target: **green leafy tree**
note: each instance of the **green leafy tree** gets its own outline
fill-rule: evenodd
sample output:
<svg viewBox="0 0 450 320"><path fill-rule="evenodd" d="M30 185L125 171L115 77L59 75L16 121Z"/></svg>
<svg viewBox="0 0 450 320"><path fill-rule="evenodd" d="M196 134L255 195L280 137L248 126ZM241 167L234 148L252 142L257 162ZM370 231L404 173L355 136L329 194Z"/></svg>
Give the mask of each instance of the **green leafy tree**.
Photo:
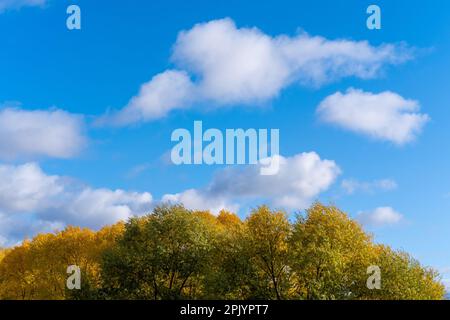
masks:
<svg viewBox="0 0 450 320"><path fill-rule="evenodd" d="M349 219L347 215L334 206L325 206L316 202L306 213L306 217L299 216L294 225L294 232L290 242L290 249L292 256L292 270L294 274L293 281L297 297L301 299L343 299L358 298L359 293L366 284L366 270L374 261L374 256L371 251L371 238L362 229L358 223Z"/></svg>
<svg viewBox="0 0 450 320"><path fill-rule="evenodd" d="M445 288L440 281L439 274L434 269L422 267L418 261L414 259L407 253L399 251L395 251L386 246L379 245L374 248L376 256L375 264L380 268L381 285L380 290L368 290L366 287L363 293L363 298L368 299L399 300L440 300L444 298L445 292Z"/></svg>
<svg viewBox="0 0 450 320"><path fill-rule="evenodd" d="M221 211L215 221L217 227L216 232L216 245L212 253L214 261L206 271L205 278L206 286L206 297L216 299L246 299L255 297L256 288L253 280L255 277L255 269L251 262L247 248L248 238L247 225L236 215L226 211Z"/></svg>
<svg viewBox="0 0 450 320"><path fill-rule="evenodd" d="M204 270L212 264L211 256L214 246L215 237L213 231L204 219L181 206L157 207L153 213L144 217L131 219L126 225L124 234L117 242L116 246L105 254L102 265L104 286L108 295L115 298L148 299L165 299L198 298L203 296L203 280Z"/></svg>
<svg viewBox="0 0 450 320"><path fill-rule="evenodd" d="M283 299L289 296L290 283L289 279L290 275L290 266L289 268L290 254L288 248L289 239L291 235L292 228L288 220L285 212L279 211L272 211L266 206L261 206L252 212L245 222L247 229L247 237L245 253L251 264L255 269L255 279L258 298L275 299Z"/></svg>
<svg viewBox="0 0 450 320"><path fill-rule="evenodd" d="M442 299L444 295L444 287L439 281L437 272L432 269L423 267L406 253L394 251L388 247L374 244L370 236L364 232L359 224L352 220L343 212L333 206L325 206L317 202L307 212L306 217L299 217L294 226L294 231L291 241L291 252L293 256L292 267L294 283L298 298L305 299ZM368 276L367 271L370 266L379 266L382 287L369 289L367 285Z"/></svg>

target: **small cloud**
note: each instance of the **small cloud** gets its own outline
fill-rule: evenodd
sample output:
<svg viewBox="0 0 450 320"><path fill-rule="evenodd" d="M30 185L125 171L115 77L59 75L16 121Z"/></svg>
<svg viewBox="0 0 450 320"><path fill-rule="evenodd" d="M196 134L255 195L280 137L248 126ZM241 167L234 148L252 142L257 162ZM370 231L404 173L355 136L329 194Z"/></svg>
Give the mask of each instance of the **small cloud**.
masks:
<svg viewBox="0 0 450 320"><path fill-rule="evenodd" d="M41 157L64 158L70 158L78 154L88 142L85 136L85 125L83 117L79 115L72 114L62 110L26 110L18 108L8 108L0 109L0 159L7 160Z"/></svg>
<svg viewBox="0 0 450 320"><path fill-rule="evenodd" d="M394 225L398 223L403 220L403 215L396 211L391 207L379 207L369 212L360 212L357 217L358 222L359 221L364 225L373 226L377 226Z"/></svg>
<svg viewBox="0 0 450 320"><path fill-rule="evenodd" d="M102 126L108 124L114 126L122 126L143 121L148 121L165 117L170 111L186 107L194 93L194 86L186 72L174 70L168 70L155 76L148 82L142 85L138 94L131 99L125 108L119 111L114 111L101 117L96 121L96 125Z"/></svg>
<svg viewBox="0 0 450 320"><path fill-rule="evenodd" d="M149 163L145 163L136 166L130 169L126 174L126 178L130 179L134 178L138 176L149 169L151 166L151 164Z"/></svg>
<svg viewBox="0 0 450 320"><path fill-rule="evenodd" d="M419 113L420 106L417 101L406 99L394 92L387 91L376 94L356 89L350 88L344 93L338 92L325 98L319 105L317 109L317 113L321 121L332 124L351 131L369 136L379 140L383 140L390 141L398 145L402 145L414 140L421 131L423 127L430 119L428 115Z"/></svg>
<svg viewBox="0 0 450 320"><path fill-rule="evenodd" d="M444 285L447 292L447 299L450 299L450 278L446 278L442 279L442 284Z"/></svg>
<svg viewBox="0 0 450 320"><path fill-rule="evenodd" d="M0 0L0 13L1 13L7 10L14 9L19 9L23 7L40 7L44 6L47 2L47 0Z"/></svg>
<svg viewBox="0 0 450 320"><path fill-rule="evenodd" d="M170 149L165 152L159 157L159 164L163 165L164 166L170 166L174 164L171 157L171 149Z"/></svg>
<svg viewBox="0 0 450 320"><path fill-rule="evenodd" d="M388 191L396 189L398 186L395 180L389 179L384 179L376 180L369 182L360 181L353 179L344 179L341 183L341 187L347 195L353 194L359 191L367 193L373 193L377 191Z"/></svg>

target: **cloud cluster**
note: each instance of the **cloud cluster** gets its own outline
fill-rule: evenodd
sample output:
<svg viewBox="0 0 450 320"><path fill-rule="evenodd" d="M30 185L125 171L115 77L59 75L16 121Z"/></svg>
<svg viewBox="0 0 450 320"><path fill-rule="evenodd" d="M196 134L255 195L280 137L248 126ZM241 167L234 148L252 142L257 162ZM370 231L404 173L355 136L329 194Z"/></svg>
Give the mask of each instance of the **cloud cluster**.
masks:
<svg viewBox="0 0 450 320"><path fill-rule="evenodd" d="M0 13L1 13L9 9L18 9L22 7L27 7L42 6L46 4L47 0L0 0Z"/></svg>
<svg viewBox="0 0 450 320"><path fill-rule="evenodd" d="M260 175L259 166L229 167L218 172L207 187L200 190L190 189L178 194L164 195L163 201L181 202L191 209L211 209L216 212L223 208L231 208L235 210L241 202L263 199L276 206L288 209L304 209L322 192L330 187L340 173L340 169L334 161L321 159L317 153L311 152L288 157L278 156L280 165L278 174L270 176Z"/></svg>
<svg viewBox="0 0 450 320"><path fill-rule="evenodd" d="M37 208L44 208L50 205L49 201L53 196L63 192L63 187L59 182L57 176L46 175L36 163L29 163L20 166L6 165L0 165L0 212L23 212L32 211Z"/></svg>
<svg viewBox="0 0 450 320"><path fill-rule="evenodd" d="M37 163L27 163L22 165L0 165L0 236L3 242L10 243L21 240L25 236L31 236L38 232L51 231L72 224L96 228L148 212L152 209L155 203L150 193L129 192L122 190L96 189L83 185L67 177L46 174ZM223 209L237 211L240 205L249 201L263 199L274 205L288 209L304 209L322 192L328 189L341 172L335 161L323 160L314 152L297 154L292 157L279 157L280 169L276 176L261 176L259 166L229 167L219 171L205 189L190 189L177 194L167 194L162 197L162 202L183 203L187 208L211 210L216 213Z"/></svg>
<svg viewBox="0 0 450 320"><path fill-rule="evenodd" d="M341 183L341 187L346 194L353 194L359 191L367 193L372 193L378 191L378 190L383 191L387 191L392 190L397 188L397 182L391 179L387 179L375 180L370 182L360 181L353 179L344 179Z"/></svg>
<svg viewBox="0 0 450 320"><path fill-rule="evenodd" d="M61 110L35 110L31 111L15 108L6 108L0 110L0 159L5 160L39 157L69 158L79 153L85 145L87 140L84 134L84 122L81 116L71 114Z"/></svg>
<svg viewBox="0 0 450 320"><path fill-rule="evenodd" d="M48 175L35 163L28 163L21 165L0 165L0 238L9 239L26 235L31 235L39 231L45 231L56 226L60 227L69 224L73 224L95 228L121 220L125 220L133 215L146 213L151 209L153 200L150 193L127 192L123 190L95 189L81 185L71 179L55 175Z"/></svg>
<svg viewBox="0 0 450 320"><path fill-rule="evenodd" d="M362 212L358 214L357 219L364 225L372 226L376 226L393 225L399 223L403 219L403 215L396 211L390 207L379 207L369 212Z"/></svg>
<svg viewBox="0 0 450 320"><path fill-rule="evenodd" d="M317 109L317 114L323 122L329 123L354 132L363 134L377 139L390 141L398 145L402 145L411 141L420 133L423 127L429 120L429 115L419 113L420 106L417 101L406 99L399 95L393 92L387 91L376 94L356 89L350 88L344 93L338 92L325 98L320 104Z"/></svg>
<svg viewBox="0 0 450 320"><path fill-rule="evenodd" d="M375 77L385 65L400 63L412 57L410 51L401 46L389 44L376 47L370 45L367 41L331 40L318 36L313 36L303 33L293 36L281 35L273 37L264 33L256 28L238 28L232 20L228 18L195 25L192 29L180 32L174 47L172 60L180 70L169 70L157 75L142 86L138 95L132 98L126 107L120 111L106 116L99 122L109 122L116 125L124 125L135 122L152 120L167 115L171 110L190 107L193 102L213 104L217 107L235 104L251 104L263 102L276 97L281 90L294 83L317 86L346 77L352 76L365 79Z"/></svg>
<svg viewBox="0 0 450 320"><path fill-rule="evenodd" d="M25 238L29 238L38 233L43 233L52 232L64 229L64 224L60 222L43 220L32 216L29 214L19 214L11 215L0 212L0 247L9 247L20 243Z"/></svg>
<svg viewBox="0 0 450 320"><path fill-rule="evenodd" d="M282 35L271 36L256 28L238 28L230 18L195 25L192 29L180 32L174 45L171 59L175 67L156 75L148 82L143 84L138 92L123 109L100 118L100 123L120 126L159 119L168 115L174 110L206 105L215 107L259 105L278 96L282 90L293 84L316 87L347 77L374 78L388 65L401 63L411 58L410 50L400 45L387 44L373 47L366 41L332 40L303 33L293 36ZM73 224L95 228L147 212L155 205L151 194L107 189L95 189L58 175L47 175L36 162L19 165L0 165L0 245L43 231L49 231ZM330 187L342 171L334 161L322 159L315 151L287 157L275 156L280 168L276 175L260 175L260 165L228 167L218 172L204 188L187 190L174 194L167 194L162 197L161 202L180 202L190 209L206 209L217 213L222 209L237 211L243 204L266 201L272 205L290 210L306 209L316 197ZM346 93L338 92L324 99L318 107L317 112L321 120L360 133L399 144L412 141L430 117L419 113L419 103L388 91L376 94L350 88ZM86 143L83 118L60 110L41 110L29 111L16 108L0 109L0 160L28 159L38 157L69 158L79 153ZM377 225L398 223L403 216L389 207L380 207L371 212L360 213L358 217L363 223ZM386 190L396 188L395 180L383 180L369 182L344 180L341 187L349 194L359 191ZM45 4L45 0L0 0L0 12L6 9Z"/></svg>

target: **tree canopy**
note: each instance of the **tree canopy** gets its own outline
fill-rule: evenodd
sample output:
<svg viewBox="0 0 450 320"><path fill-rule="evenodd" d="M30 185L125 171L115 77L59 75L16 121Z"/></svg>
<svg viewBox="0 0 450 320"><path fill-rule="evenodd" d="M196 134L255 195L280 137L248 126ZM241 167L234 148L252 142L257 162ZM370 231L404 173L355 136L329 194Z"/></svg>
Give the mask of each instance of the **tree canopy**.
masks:
<svg viewBox="0 0 450 320"><path fill-rule="evenodd" d="M94 231L86 228L68 227L61 232L41 234L12 248L0 249L0 299L443 299L445 291L437 272L422 265L408 254L374 242L361 226L336 207L315 203L304 213L290 218L285 212L262 206L255 209L243 220L233 213L225 211L216 216L207 211L191 211L180 205L157 207L149 214ZM68 265L77 265L81 272L81 290L69 290L66 286ZM380 271L380 289L367 287L368 269L375 265Z"/></svg>

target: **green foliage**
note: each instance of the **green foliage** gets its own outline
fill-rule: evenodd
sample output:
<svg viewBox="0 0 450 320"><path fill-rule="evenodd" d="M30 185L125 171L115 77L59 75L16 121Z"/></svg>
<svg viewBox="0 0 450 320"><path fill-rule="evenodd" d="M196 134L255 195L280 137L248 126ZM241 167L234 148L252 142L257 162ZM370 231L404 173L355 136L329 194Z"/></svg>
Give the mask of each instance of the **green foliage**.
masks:
<svg viewBox="0 0 450 320"><path fill-rule="evenodd" d="M290 257L288 247L288 242L291 235L291 226L284 212L276 211L272 212L268 207L263 206L253 211L246 221L248 235L246 252L249 260L255 269L256 286L261 294L261 298L272 299L278 299L287 298L290 286L289 281L290 274L289 269L289 261Z"/></svg>
<svg viewBox="0 0 450 320"><path fill-rule="evenodd" d="M445 294L444 286L438 281L439 275L436 271L430 268L423 268L418 261L414 259L408 254L404 252L397 252L386 246L379 245L375 247L376 257L376 263L382 271L381 290L367 290L365 287L364 298L371 299L398 300L441 300Z"/></svg>
<svg viewBox="0 0 450 320"><path fill-rule="evenodd" d="M202 281L204 271L212 264L211 253L215 246L215 235L211 227L204 218L194 214L180 206L173 207L160 207L155 209L153 214L140 218L134 218L127 223L125 233L114 248L105 254L102 266L104 287L110 296L114 298L137 299L165 299L198 298L202 296Z"/></svg>
<svg viewBox="0 0 450 320"><path fill-rule="evenodd" d="M335 207L315 203L307 212L306 217L299 217L294 224L294 232L290 242L291 247L292 261L291 267L295 275L293 282L295 286L296 296L301 299L340 299L359 298L360 287L366 287L366 270L368 266L375 264L372 252L371 239L361 228L357 223L349 219L346 214Z"/></svg>

